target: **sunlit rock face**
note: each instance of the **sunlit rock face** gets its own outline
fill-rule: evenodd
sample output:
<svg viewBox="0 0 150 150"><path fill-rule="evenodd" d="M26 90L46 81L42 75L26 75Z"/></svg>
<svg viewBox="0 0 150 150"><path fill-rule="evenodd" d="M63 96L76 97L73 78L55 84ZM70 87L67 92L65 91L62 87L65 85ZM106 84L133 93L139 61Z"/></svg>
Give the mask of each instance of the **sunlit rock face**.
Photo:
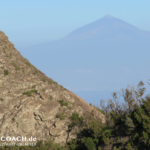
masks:
<svg viewBox="0 0 150 150"><path fill-rule="evenodd" d="M80 98L70 91L59 85L50 78L49 78L31 64L28 60L21 56L19 52L15 49L13 44L8 41L8 37L0 30L0 121L0 136L18 136L35 137L39 140L45 140L51 137L53 137L57 143L65 144L67 140L72 138L76 138L73 130L73 134L68 135L68 126L70 122L69 116L76 112L82 117L86 113L93 114L94 117L101 118L103 124L105 121L105 117L95 109L87 104L84 100ZM56 115L63 112L66 116L64 120L62 120ZM60 99L67 103L66 107L61 105ZM94 115L93 111L95 111Z"/></svg>

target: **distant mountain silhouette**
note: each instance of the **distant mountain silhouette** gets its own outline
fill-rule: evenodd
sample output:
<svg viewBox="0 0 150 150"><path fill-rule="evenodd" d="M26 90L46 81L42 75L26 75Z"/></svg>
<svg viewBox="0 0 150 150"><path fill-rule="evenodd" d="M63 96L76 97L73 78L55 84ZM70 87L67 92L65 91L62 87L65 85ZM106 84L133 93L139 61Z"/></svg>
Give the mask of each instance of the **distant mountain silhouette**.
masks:
<svg viewBox="0 0 150 150"><path fill-rule="evenodd" d="M96 38L105 39L109 39L113 40L117 39L130 40L136 38L150 38L150 32L141 30L134 26L110 15L106 15L106 16L92 23L86 25L82 27L75 30L68 35L64 38L63 39L79 40L88 39L98 39Z"/></svg>
<svg viewBox="0 0 150 150"><path fill-rule="evenodd" d="M150 52L150 32L139 29L130 24L109 15L106 16L94 22L77 29L70 33L70 34L59 40L23 49L20 49L20 51L24 57L28 58L31 62L33 64L49 76L56 80L61 84L72 89L84 89L88 88L95 89L121 89L124 85L136 82L137 83L144 78L145 80L150 73L149 69L150 59L149 60ZM90 73L82 73L89 69L94 71ZM75 70L81 70L77 74ZM85 97L82 98L86 99Z"/></svg>

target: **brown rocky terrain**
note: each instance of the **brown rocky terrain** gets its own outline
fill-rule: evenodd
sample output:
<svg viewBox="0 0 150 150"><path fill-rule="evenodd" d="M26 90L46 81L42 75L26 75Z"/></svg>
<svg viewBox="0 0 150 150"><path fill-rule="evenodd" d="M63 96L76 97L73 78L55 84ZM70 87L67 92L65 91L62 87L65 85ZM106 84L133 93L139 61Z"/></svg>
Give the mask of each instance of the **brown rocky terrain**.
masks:
<svg viewBox="0 0 150 150"><path fill-rule="evenodd" d="M18 136L35 137L39 140L44 140L53 137L56 143L66 143L67 139L75 138L75 135L73 131L68 135L67 131L70 120L67 118L73 114L71 113L77 112L81 117L85 114L89 113L93 114L93 117L100 117L103 123L106 121L104 115L100 113L97 109L89 105L82 99L70 91L66 89L61 85L59 85L54 81L50 78L46 76L40 71L36 68L15 49L13 44L8 41L8 37L0 30L0 136ZM57 115L62 113L66 116L64 120L61 120Z"/></svg>

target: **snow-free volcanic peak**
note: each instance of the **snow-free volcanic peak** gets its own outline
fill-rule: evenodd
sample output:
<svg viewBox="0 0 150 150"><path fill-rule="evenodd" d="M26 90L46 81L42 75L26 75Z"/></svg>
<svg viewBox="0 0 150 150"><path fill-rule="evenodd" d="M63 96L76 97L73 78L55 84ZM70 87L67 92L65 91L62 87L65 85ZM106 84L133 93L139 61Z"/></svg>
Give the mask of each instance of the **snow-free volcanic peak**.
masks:
<svg viewBox="0 0 150 150"><path fill-rule="evenodd" d="M107 17L116 18L112 16L113 15L108 14L105 16L103 17Z"/></svg>
<svg viewBox="0 0 150 150"><path fill-rule="evenodd" d="M63 40L81 40L94 39L98 39L102 42L105 38L106 41L111 40L129 40L145 38L150 38L150 33L143 31L136 27L120 19L114 17L108 14L102 18L99 19L93 22L79 28L75 30L65 37L64 36Z"/></svg>

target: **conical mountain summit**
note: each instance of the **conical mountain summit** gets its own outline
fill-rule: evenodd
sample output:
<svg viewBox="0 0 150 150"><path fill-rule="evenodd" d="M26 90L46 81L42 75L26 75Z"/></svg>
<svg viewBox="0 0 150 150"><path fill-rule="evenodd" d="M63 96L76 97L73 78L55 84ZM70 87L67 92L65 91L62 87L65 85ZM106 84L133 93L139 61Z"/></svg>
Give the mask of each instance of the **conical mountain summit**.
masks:
<svg viewBox="0 0 150 150"><path fill-rule="evenodd" d="M70 123L69 117L74 113L78 113L80 117L81 116L92 113L94 117L102 118L102 122L106 122L105 121L104 115L97 110L93 107L89 105L82 99L73 93L46 76L40 71L36 68L15 49L13 44L8 41L8 37L0 30L0 121L0 136L12 136L14 137L19 136L34 137L38 140L43 140L52 137L54 138L56 143L65 144L67 140L71 139L76 137L73 130L72 133L68 135L68 126Z"/></svg>
<svg viewBox="0 0 150 150"><path fill-rule="evenodd" d="M138 28L120 19L114 17L108 14L102 18L86 25L75 30L65 37L64 39L78 40L95 39L103 40L104 39L109 39L114 40L112 39L128 40L140 38L150 38L150 32L141 30Z"/></svg>

